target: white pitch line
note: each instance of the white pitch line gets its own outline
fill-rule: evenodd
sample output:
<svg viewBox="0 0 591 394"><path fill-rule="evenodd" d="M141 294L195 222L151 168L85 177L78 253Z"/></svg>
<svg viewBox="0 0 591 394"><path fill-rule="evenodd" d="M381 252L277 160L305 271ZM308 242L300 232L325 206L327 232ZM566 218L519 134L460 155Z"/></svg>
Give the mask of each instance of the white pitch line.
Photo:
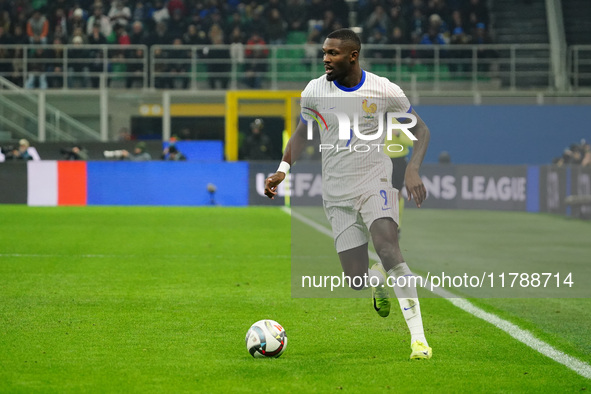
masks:
<svg viewBox="0 0 591 394"><path fill-rule="evenodd" d="M583 361L562 352L545 342L537 338L530 332L521 328L514 324L482 309L448 291L441 289L437 289L432 292L445 299L460 309L493 325L499 329L505 332L515 339L547 357L567 367L587 379L591 379L591 366ZM310 226L323 234L332 237L332 232L325 227L286 207L282 207L282 210L298 220ZM377 254L370 251L368 256L375 261L379 261Z"/></svg>

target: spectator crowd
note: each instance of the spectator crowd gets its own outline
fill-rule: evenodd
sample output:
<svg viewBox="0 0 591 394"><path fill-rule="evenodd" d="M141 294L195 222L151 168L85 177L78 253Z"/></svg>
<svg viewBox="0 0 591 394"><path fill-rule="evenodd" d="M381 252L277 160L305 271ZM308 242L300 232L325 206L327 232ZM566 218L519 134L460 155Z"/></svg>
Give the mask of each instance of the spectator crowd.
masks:
<svg viewBox="0 0 591 394"><path fill-rule="evenodd" d="M569 147L565 148L561 156L554 158L552 162L555 166L576 165L587 166L591 166L591 145L584 138L580 142L571 144Z"/></svg>
<svg viewBox="0 0 591 394"><path fill-rule="evenodd" d="M134 75L143 72L145 55L142 50L121 50L110 53L106 62L102 50L91 50L88 46L106 44L131 45L172 45L179 48L155 51L156 58L186 59L191 57L183 45L230 45L224 49L213 47L200 50L197 57L207 60L210 88L228 88L229 59L236 59L245 65L246 84L253 88L261 87L261 73L266 71L266 63L262 60L270 55L267 45L286 44L290 32L300 32L303 38L300 44L318 45L330 31L343 27L348 27L352 16L357 18L352 22L362 28L362 41L371 44L435 44L488 43L489 12L484 0L360 0L351 8L346 0L167 0L0 0L0 74L18 85L32 88L63 87L63 49L57 46L32 48L27 55L29 61L27 79L23 80L23 50L3 47L2 44L72 44L74 48L68 50L68 65L77 77L67 81L75 87L98 87L99 80L96 76L108 62L109 72L120 70L125 73L125 87L141 84L141 77ZM161 62L154 71L169 75L156 81L157 88L187 88L189 80L185 76L191 65L187 62ZM386 52L375 50L372 57L389 56ZM81 78L83 70L89 73L89 77Z"/></svg>

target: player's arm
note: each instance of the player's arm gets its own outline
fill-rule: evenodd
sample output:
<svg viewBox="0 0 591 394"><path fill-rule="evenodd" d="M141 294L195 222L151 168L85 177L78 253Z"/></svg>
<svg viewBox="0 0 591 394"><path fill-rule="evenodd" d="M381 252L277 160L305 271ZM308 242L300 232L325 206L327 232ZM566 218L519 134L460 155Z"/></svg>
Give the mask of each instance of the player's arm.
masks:
<svg viewBox="0 0 591 394"><path fill-rule="evenodd" d="M265 195L273 200L277 192L277 187L284 179L286 175L286 170L282 171L283 162L290 166L297 160L307 143L306 134L307 136L307 125L300 120L294 132L290 138L286 146L282 159L282 164L275 174L268 177L265 182Z"/></svg>
<svg viewBox="0 0 591 394"><path fill-rule="evenodd" d="M414 141L412 154L406 169L405 176L405 183L409 201L412 197L419 208L426 197L426 189L419 175L419 170L426 153L430 138L430 132L427 126L413 109L412 113L417 119L417 124L410 130L418 140Z"/></svg>

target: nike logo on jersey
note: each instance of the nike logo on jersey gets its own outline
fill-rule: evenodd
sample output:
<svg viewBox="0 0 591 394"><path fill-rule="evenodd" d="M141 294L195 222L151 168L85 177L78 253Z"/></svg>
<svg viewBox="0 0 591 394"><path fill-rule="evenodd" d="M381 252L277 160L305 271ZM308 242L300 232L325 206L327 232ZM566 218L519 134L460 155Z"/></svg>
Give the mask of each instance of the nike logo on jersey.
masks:
<svg viewBox="0 0 591 394"><path fill-rule="evenodd" d="M404 310L406 310L404 311L409 310L415 307L417 305L416 304L412 305L413 306L406 308L405 306Z"/></svg>

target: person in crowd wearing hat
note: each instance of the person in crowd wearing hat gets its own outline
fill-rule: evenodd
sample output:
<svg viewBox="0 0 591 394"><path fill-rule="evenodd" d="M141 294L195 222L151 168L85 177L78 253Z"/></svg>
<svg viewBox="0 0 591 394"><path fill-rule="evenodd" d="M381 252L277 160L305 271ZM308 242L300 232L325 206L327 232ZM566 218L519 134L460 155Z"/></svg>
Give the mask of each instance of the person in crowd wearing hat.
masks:
<svg viewBox="0 0 591 394"><path fill-rule="evenodd" d="M10 157L15 160L23 160L27 161L29 160L33 160L36 158L31 154L30 149L30 145L29 141L25 139L21 139L19 142L19 146L18 149L14 149L11 156ZM36 154L36 149L35 152Z"/></svg>
<svg viewBox="0 0 591 394"><path fill-rule="evenodd" d="M131 153L126 150L122 150L122 157L124 160L139 161L148 161L153 159L149 152L146 151L146 142L139 142Z"/></svg>
<svg viewBox="0 0 591 394"><path fill-rule="evenodd" d="M19 145L17 149L12 146L10 146L0 149L0 163L8 160L22 160L26 161L30 160L34 160L36 161L41 159L36 149L30 145L29 141L25 139L19 140Z"/></svg>

